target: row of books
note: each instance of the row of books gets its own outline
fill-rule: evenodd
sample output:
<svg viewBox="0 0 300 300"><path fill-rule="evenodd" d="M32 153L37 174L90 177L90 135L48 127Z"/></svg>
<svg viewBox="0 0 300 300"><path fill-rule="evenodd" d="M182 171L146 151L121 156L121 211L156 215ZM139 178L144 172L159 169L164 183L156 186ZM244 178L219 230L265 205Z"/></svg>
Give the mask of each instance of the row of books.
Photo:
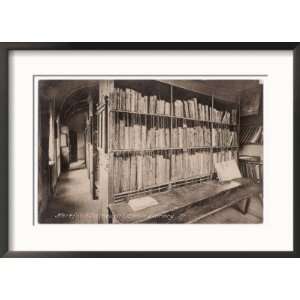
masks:
<svg viewBox="0 0 300 300"><path fill-rule="evenodd" d="M153 114L168 115L168 116L171 115L171 107L170 102L166 101L162 99L158 99L157 96L153 95L155 96L149 96L149 100L148 111L149 114Z"/></svg>
<svg viewBox="0 0 300 300"><path fill-rule="evenodd" d="M145 117L143 120L137 118L125 116L118 113L112 113L113 133L112 146L113 150L124 149L142 150L143 149L170 148L170 135L171 131L168 123L161 120L146 125ZM209 147L211 144L211 129L207 126L196 125L187 127L185 123L184 126L179 126L172 128L171 147L175 148L204 147Z"/></svg>
<svg viewBox="0 0 300 300"><path fill-rule="evenodd" d="M207 121L211 120L211 107L208 106L210 105L204 105L200 103L198 103L197 98L193 98L193 99L184 100L180 100L178 99L174 101L174 115L177 117L182 117L194 119L196 120Z"/></svg>
<svg viewBox="0 0 300 300"><path fill-rule="evenodd" d="M160 98L156 95L145 95L132 89L127 88L125 89L115 88L110 95L111 103L111 107L113 110L117 110L140 113L147 114L171 115L171 107L170 102ZM213 121L225 124L237 124L237 110L232 108L231 112L214 109L210 106L199 103L196 97L191 99L179 100L180 99L175 100L173 106L174 112L174 116L194 119L204 121Z"/></svg>
<svg viewBox="0 0 300 300"><path fill-rule="evenodd" d="M231 124L236 125L237 123L237 110L232 108L231 113L228 111L222 111L215 109L213 109L212 114L213 114L212 119L215 122L225 124Z"/></svg>
<svg viewBox="0 0 300 300"><path fill-rule="evenodd" d="M261 163L260 164L261 161L259 157L251 156L245 156L245 155L239 157L239 164L241 172L244 178L245 177L252 178L255 182L259 182L262 178L263 173L262 175L263 169Z"/></svg>
<svg viewBox="0 0 300 300"><path fill-rule="evenodd" d="M210 128L206 126L200 126L200 125L191 127L189 126L179 127L172 128L172 132L163 122L154 127L146 126L145 122L140 124L138 120L127 120L123 118L113 123L113 133L112 146L113 150L125 149L140 150L146 149L169 148L171 143L171 148L210 147L211 143L213 147L226 147L237 146L237 134L235 131L231 131L227 128ZM173 135L170 137L170 132Z"/></svg>
<svg viewBox="0 0 300 300"><path fill-rule="evenodd" d="M140 150L145 149L164 148L168 148L170 145L170 130L169 125L161 120L147 124L146 123L145 119L140 119L132 117L125 116L122 114L117 113L113 113L112 116L113 132L112 147L114 150L121 149L129 149Z"/></svg>
<svg viewBox="0 0 300 300"><path fill-rule="evenodd" d="M240 142L242 145L249 144L263 144L263 130L262 126L257 126L255 127L241 127L240 136Z"/></svg>
<svg viewBox="0 0 300 300"><path fill-rule="evenodd" d="M114 180L114 193L116 194L124 192L140 190L152 186L157 185L161 185L169 182L170 172L170 158L168 152L164 153L163 151L159 153L153 153L153 152L142 155L140 154L129 154L115 155L113 164Z"/></svg>
<svg viewBox="0 0 300 300"><path fill-rule="evenodd" d="M191 150L186 152L184 151L175 151L175 153L172 153L171 162L172 160L171 177L173 181L175 181L187 178L195 177L199 176L200 177L208 176L211 172L212 168L212 164L210 152L204 151L195 151Z"/></svg>
<svg viewBox="0 0 300 300"><path fill-rule="evenodd" d="M114 182L114 193L116 194L124 192L134 191L144 189L152 186L168 184L170 181L170 164L172 164L171 172L171 177L173 181L195 177L205 177L212 173L212 163L210 151L201 151L191 150L186 152L181 150L173 152L170 158L170 153L162 151L157 153L152 152L143 154L115 154L113 162Z"/></svg>
<svg viewBox="0 0 300 300"><path fill-rule="evenodd" d="M202 126L198 125L200 126L190 127L178 127L172 128L172 139L171 141L173 149L174 148L199 147L209 147L211 143L211 139L210 128L205 126Z"/></svg>
<svg viewBox="0 0 300 300"><path fill-rule="evenodd" d="M125 89L115 88L110 95L111 103L111 108L114 110L119 110L146 114L150 114L171 115L171 107L170 102L163 99L159 99L158 96L154 95L148 96L138 92L132 89L127 88Z"/></svg>
<svg viewBox="0 0 300 300"><path fill-rule="evenodd" d="M227 147L236 146L238 145L237 140L237 133L236 131L232 131L227 128L212 128L212 146L215 147Z"/></svg>

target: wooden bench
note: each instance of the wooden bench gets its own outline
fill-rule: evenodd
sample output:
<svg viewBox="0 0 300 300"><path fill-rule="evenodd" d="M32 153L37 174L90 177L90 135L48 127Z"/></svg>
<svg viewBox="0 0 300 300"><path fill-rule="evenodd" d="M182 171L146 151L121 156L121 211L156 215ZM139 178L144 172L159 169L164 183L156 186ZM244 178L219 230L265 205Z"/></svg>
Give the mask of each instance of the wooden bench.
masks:
<svg viewBox="0 0 300 300"><path fill-rule="evenodd" d="M227 207L238 205L244 214L247 212L250 198L257 195L261 192L259 185L247 178L240 178L231 182L223 183L213 180L177 188L171 191L162 192L151 195L159 204L134 212L126 200L118 203L112 203L109 207L112 217L113 223L127 223L131 224L138 223L192 223Z"/></svg>

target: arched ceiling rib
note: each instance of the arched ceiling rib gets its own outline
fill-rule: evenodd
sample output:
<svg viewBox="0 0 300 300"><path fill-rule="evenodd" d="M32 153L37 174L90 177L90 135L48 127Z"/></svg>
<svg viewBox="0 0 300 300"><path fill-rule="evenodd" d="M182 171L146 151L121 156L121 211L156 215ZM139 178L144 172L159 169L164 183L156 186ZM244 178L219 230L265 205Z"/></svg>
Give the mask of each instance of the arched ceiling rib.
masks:
<svg viewBox="0 0 300 300"><path fill-rule="evenodd" d="M49 80L39 79L39 94L43 99L47 100L55 98L55 102L57 111L60 112L66 100L73 96L82 89L94 91L98 89L98 85L99 81L93 80Z"/></svg>

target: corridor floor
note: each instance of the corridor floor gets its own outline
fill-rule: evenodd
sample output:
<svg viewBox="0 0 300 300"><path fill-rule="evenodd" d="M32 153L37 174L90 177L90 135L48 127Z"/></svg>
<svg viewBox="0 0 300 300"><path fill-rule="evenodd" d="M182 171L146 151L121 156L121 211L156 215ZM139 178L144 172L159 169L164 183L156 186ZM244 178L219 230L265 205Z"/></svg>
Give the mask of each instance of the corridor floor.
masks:
<svg viewBox="0 0 300 300"><path fill-rule="evenodd" d="M84 162L80 161L70 164L70 169L68 172L62 173L59 179L53 201L49 201L48 207L42 218L41 223L73 224L78 223L85 224L90 223L88 224L98 223L98 211L99 201L93 200L90 191L87 169L84 166Z"/></svg>

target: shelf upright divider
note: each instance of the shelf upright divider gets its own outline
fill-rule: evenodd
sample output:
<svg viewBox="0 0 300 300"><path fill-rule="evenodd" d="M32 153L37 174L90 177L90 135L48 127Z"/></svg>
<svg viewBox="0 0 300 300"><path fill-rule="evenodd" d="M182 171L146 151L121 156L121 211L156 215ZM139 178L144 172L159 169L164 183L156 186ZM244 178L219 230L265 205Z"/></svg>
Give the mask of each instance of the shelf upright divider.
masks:
<svg viewBox="0 0 300 300"><path fill-rule="evenodd" d="M105 100L106 110L105 109L106 119L106 123L107 133L106 131L107 139L107 143L106 148L107 146L108 166L108 203L109 203L113 202L114 196L114 172L113 174L114 166L114 154L112 150L113 148L113 142L115 131L114 125L112 122L113 118L112 117L113 112L112 109L112 95L114 91L114 89L115 81L107 81L107 88ZM106 222L110 222L109 217L107 218ZM109 212L108 211L108 216L109 216Z"/></svg>
<svg viewBox="0 0 300 300"><path fill-rule="evenodd" d="M172 190L172 169L173 167L172 162L173 148L172 150L173 145L172 141L173 131L173 118L172 118L174 114L173 109L173 87L174 86L170 85L170 138L169 142L170 154L170 161L169 178L169 182L168 189L171 190Z"/></svg>
<svg viewBox="0 0 300 300"><path fill-rule="evenodd" d="M237 124L238 122L237 131L237 148L238 146L237 151L237 164L239 161L239 148L240 132L240 102L241 98L239 95L238 100L238 117Z"/></svg>
<svg viewBox="0 0 300 300"><path fill-rule="evenodd" d="M214 95L212 95L211 98L211 112L210 125L211 123L210 130L211 128L210 137L210 147L211 163L210 178L212 181L214 171L213 154L213 138L214 120Z"/></svg>

